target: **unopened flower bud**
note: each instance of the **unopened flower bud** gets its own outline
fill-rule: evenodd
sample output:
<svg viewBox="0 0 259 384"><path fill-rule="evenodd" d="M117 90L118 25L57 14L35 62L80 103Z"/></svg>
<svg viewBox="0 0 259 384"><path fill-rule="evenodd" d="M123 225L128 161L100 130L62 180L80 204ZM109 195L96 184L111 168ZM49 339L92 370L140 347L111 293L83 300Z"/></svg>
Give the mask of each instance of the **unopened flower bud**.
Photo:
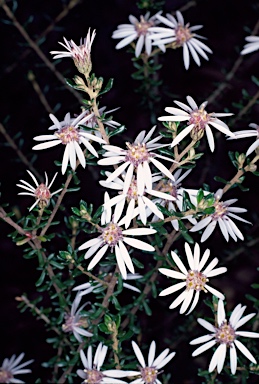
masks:
<svg viewBox="0 0 259 384"><path fill-rule="evenodd" d="M243 153L239 155L237 160L238 162L239 169L240 168L242 168L244 164L246 158L245 153L244 155Z"/></svg>

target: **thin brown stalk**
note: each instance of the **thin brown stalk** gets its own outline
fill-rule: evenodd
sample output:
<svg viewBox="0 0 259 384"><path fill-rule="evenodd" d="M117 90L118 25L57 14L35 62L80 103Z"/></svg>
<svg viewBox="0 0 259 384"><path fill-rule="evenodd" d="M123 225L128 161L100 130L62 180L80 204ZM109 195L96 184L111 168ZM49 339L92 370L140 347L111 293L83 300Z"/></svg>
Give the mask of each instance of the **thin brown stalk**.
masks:
<svg viewBox="0 0 259 384"><path fill-rule="evenodd" d="M0 5L13 23L13 24L24 38L29 45L35 52L45 64L54 74L57 78L78 100L80 103L82 100L82 98L80 94L72 88L67 85L66 82L60 72L58 72L55 66L51 63L43 52L39 47L36 42L31 39L29 35L23 27L18 21L13 13L6 3L5 0L2 0L0 4Z"/></svg>
<svg viewBox="0 0 259 384"><path fill-rule="evenodd" d="M56 24L69 14L70 10L71 10L83 0L71 0L64 8L51 22L43 32L39 35L35 41L35 43L37 43L43 38L47 36L49 32L53 31L52 30L56 25ZM9 74L10 73L18 66L20 62L26 58L31 52L31 50L27 48L22 53L13 64L12 64L5 69L5 73Z"/></svg>
<svg viewBox="0 0 259 384"><path fill-rule="evenodd" d="M37 178L41 181L43 180L42 177L23 153L16 144L12 137L8 134L4 126L0 123L0 131L3 135L11 147L12 148L13 148L17 155L20 159L26 166L28 169L32 171Z"/></svg>

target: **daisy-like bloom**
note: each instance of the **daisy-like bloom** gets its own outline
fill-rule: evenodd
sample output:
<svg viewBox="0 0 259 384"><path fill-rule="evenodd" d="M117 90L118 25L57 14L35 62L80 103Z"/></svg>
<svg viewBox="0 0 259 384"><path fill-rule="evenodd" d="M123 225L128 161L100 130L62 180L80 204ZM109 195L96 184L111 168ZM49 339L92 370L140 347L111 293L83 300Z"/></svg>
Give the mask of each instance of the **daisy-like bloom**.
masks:
<svg viewBox="0 0 259 384"><path fill-rule="evenodd" d="M35 184L36 187L35 187L31 185L27 182L23 180L19 181L23 184L15 184L18 186L28 191L29 192L21 192L17 194L20 195L27 195L35 197L36 200L34 204L30 207L29 211L31 211L37 204L41 208L47 207L51 198L51 197L60 192L63 188L59 189L52 193L51 194L50 189L58 173L55 174L49 185L48 182L48 177L45 171L45 183L41 183L39 184L37 180L33 174L28 170L27 171L33 180Z"/></svg>
<svg viewBox="0 0 259 384"><path fill-rule="evenodd" d="M196 141L202 139L205 130L209 146L211 151L213 152L215 148L214 138L211 130L211 126L217 129L228 136L235 138L235 134L230 131L228 126L222 121L217 118L218 117L232 116L232 113L208 113L205 109L207 101L203 102L199 107L191 96L187 96L187 101L189 106L183 103L178 101L174 101L175 105L176 104L183 109L171 107L165 108L165 111L176 116L163 116L158 118L158 120L163 121L172 121L176 122L187 121L187 127L182 130L175 138L171 144L172 148L177 144L190 133L191 138Z"/></svg>
<svg viewBox="0 0 259 384"><path fill-rule="evenodd" d="M98 293L99 288L103 287L102 283L93 284L93 282L87 282L73 288L73 291L79 291L79 295L82 296L91 293L91 292ZM126 281L130 280L134 280L141 279L143 276L139 274L131 274L131 273L127 275ZM131 290L137 292L141 292L139 289L123 281L123 287ZM110 282L109 281L113 274L109 274L102 279L106 282Z"/></svg>
<svg viewBox="0 0 259 384"><path fill-rule="evenodd" d="M219 374L220 373L224 364L227 350L229 347L230 357L230 363L231 373L235 374L237 367L237 353L236 348L242 352L252 363L256 364L256 360L245 346L238 340L239 336L255 338L259 338L259 333L243 331L238 331L239 328L257 314L253 313L242 317L246 307L239 304L235 307L228 321L227 322L223 301L219 299L218 303L217 316L217 322L216 326L201 318L197 319L198 323L211 333L193 340L189 343L193 345L205 343L193 352L192 356L196 356L210 348L218 344L218 346L213 355L209 367L209 372L212 372L216 367Z"/></svg>
<svg viewBox="0 0 259 384"><path fill-rule="evenodd" d="M132 180L133 172L136 171L137 177L136 176L138 190L143 190L143 185L147 187L148 190L152 190L152 175L149 163L151 163L170 179L175 180L171 173L157 158L161 158L166 160L175 161L155 153L152 151L164 146L156 142L162 137L158 136L150 141L150 139L156 127L154 126L146 135L146 131L141 131L134 141L133 143L126 142L127 149L126 150L116 146L110 145L104 145L103 147L106 151L103 156L106 157L98 161L98 165L113 165L122 163L114 172L110 174L106 181L108 184L114 180L126 170L123 192L127 193Z"/></svg>
<svg viewBox="0 0 259 384"><path fill-rule="evenodd" d="M255 124L256 123L253 123L249 124L249 127L254 128L250 130L245 130L233 132L235 134L235 138L237 139L242 138L252 137L256 137L256 139L254 143L249 147L246 153L246 156L249 156L252 152L258 148L259 144L259 125ZM230 137L229 139L231 139Z"/></svg>
<svg viewBox="0 0 259 384"><path fill-rule="evenodd" d="M207 284L210 277L216 276L226 272L228 268L222 267L214 269L220 260L214 258L204 270L202 270L208 260L211 251L207 248L200 260L200 248L198 243L195 243L193 255L189 243L185 243L185 249L189 267L188 271L177 254L172 251L171 254L173 260L181 272L165 268L160 268L159 271L163 274L169 277L180 280L184 280L184 281L173 285L160 292L159 296L165 296L184 288L184 290L172 303L169 308L172 309L181 304L180 313L181 314L185 313L192 301L192 304L187 314L188 315L196 306L200 296L200 292L202 291L206 293L209 291L210 293L223 300L225 296Z"/></svg>
<svg viewBox="0 0 259 384"><path fill-rule="evenodd" d="M131 24L125 24L119 25L112 35L112 38L117 39L122 39L116 46L115 48L118 49L122 48L130 44L137 39L137 42L135 48L135 56L139 57L142 51L143 47L145 47L145 53L149 56L151 52L152 48L152 41L147 37L151 37L152 35L150 28L154 26L158 23L157 16L162 12L158 12L158 13L151 17L148 11L145 16L141 16L139 21L135 16L131 15L129 16L129 20ZM160 44L160 49L164 50L163 44Z"/></svg>
<svg viewBox="0 0 259 384"><path fill-rule="evenodd" d="M175 355L175 352L171 352L169 355L169 348L166 349L155 358L156 346L155 341L152 341L149 349L148 358L148 364L146 365L144 357L141 351L136 342L132 341L132 345L137 358L140 364L139 371L130 371L130 376L141 376L130 383L133 384L162 384L161 381L156 377L161 373L160 369L164 367Z"/></svg>
<svg viewBox="0 0 259 384"><path fill-rule="evenodd" d="M249 43L247 43L245 44L242 51L239 53L242 55L244 55L258 50L259 48L259 36L249 36L244 39Z"/></svg>
<svg viewBox="0 0 259 384"><path fill-rule="evenodd" d="M12 355L11 359L5 358L4 360L1 367L0 368L0 383L25 383L25 382L21 380L14 377L15 375L31 373L31 369L25 369L23 368L30 364L35 360L30 360L26 362L20 364L20 363L23 358L25 354L21 353L17 358L16 355Z"/></svg>
<svg viewBox="0 0 259 384"><path fill-rule="evenodd" d="M65 322L62 326L62 330L67 333L73 332L75 338L80 342L84 341L83 340L81 336L82 335L88 337L94 336L93 335L93 334L89 332L84 329L82 329L88 327L88 323L87 318L83 316L82 317L81 312L88 303L83 304L79 309L78 306L79 306L82 296L78 292L73 302L70 313L66 313L65 316Z"/></svg>
<svg viewBox="0 0 259 384"><path fill-rule="evenodd" d="M104 203L104 209L110 208L115 205L114 217L116 221L118 221L123 211L126 201L128 204L127 211L125 217L125 228L128 228L133 218L134 217L139 214L141 221L145 226L147 222L147 213L146 206L159 218L163 220L164 216L151 199L146 196L148 195L155 196L160 198L160 200L164 199L169 200L175 200L175 198L165 193L153 190L148 190L142 183L141 190L138 189L137 182L135 176L133 176L130 185L126 186L127 192L124 191L124 179L117 177L116 179L109 183L105 181L100 181L100 184L105 187L114 189L120 191L118 195ZM106 175L109 177L110 173L106 171ZM137 204L137 209L135 212L135 207Z"/></svg>
<svg viewBox="0 0 259 384"><path fill-rule="evenodd" d="M68 57L72 58L79 72L85 74L87 77L91 71L92 67L91 56L91 47L96 34L95 29L92 34L89 27L86 38L80 40L80 44L76 45L73 40L68 41L64 36L65 43L59 42L67 51L53 51L49 52L53 55L53 59L65 58Z"/></svg>
<svg viewBox="0 0 259 384"><path fill-rule="evenodd" d="M190 54L198 66L200 66L200 59L199 55L208 61L209 59L206 53L212 53L212 50L206 45L197 39L205 39L204 37L197 34L195 32L203 27L202 25L198 25L190 27L189 23L187 24L184 23L184 19L180 11L176 11L176 15L177 19L169 13L166 14L166 18L160 15L157 15L157 19L170 28L164 28L160 27L152 28L152 32L158 32L151 35L150 38L154 40L154 45L162 46L166 44L171 44L172 48L176 48L183 47L183 57L185 69L188 70L190 63Z"/></svg>
<svg viewBox="0 0 259 384"><path fill-rule="evenodd" d="M224 201L220 201L222 194L222 189L219 189L215 194L215 201L213 205L215 208L215 212L209 215L208 215L190 229L190 232L198 231L206 227L205 231L203 233L201 238L201 242L207 240L214 230L218 222L221 231L226 241L229 241L229 236L233 238L235 242L238 238L244 241L244 237L236 225L231 218L234 218L245 223L252 224L252 223L236 215L235 213L242 213L247 211L246 209L237 207L229 207L237 201L237 199L232 199Z"/></svg>
<svg viewBox="0 0 259 384"><path fill-rule="evenodd" d="M87 350L87 358L83 350L80 350L80 356L84 367L83 371L82 369L77 370L77 375L84 380L82 384L86 383L89 384L117 384L115 383L124 384L128 383L119 379L128 376L128 373L129 372L115 369L109 370L100 370L103 364L107 353L108 348L100 342L94 356L94 361L92 355L92 346L89 346Z"/></svg>
<svg viewBox="0 0 259 384"><path fill-rule="evenodd" d="M87 111L83 111L77 118L71 120L70 113L67 113L63 122L59 122L56 117L52 114L49 115L54 124L49 129L51 130L56 129L55 133L51 135L43 135L34 137L34 141L46 141L43 143L35 145L32 149L36 150L40 150L56 146L56 145L61 144L66 145L62 163L62 174L64 174L67 168L69 162L74 171L76 167L76 157L77 157L84 169L86 165L85 156L80 146L81 143L84 144L88 151L98 158L98 154L92 145L89 141L90 140L103 144L107 143L103 139L89 133L79 126L82 125L92 118L94 114L87 114Z"/></svg>
<svg viewBox="0 0 259 384"><path fill-rule="evenodd" d="M123 279L127 278L126 266L132 274L135 272L133 264L126 247L124 243L125 243L132 247L149 252L155 251L154 247L147 243L127 236L137 236L148 235L156 233L156 230L149 228L138 228L123 230L123 228L119 226L115 220L111 221L112 215L111 210L105 215L106 227L101 228L102 234L96 238L87 241L79 247L79 251L89 248L85 255L85 259L90 258L99 248L99 250L91 261L88 266L88 270L92 269L101 259L108 249L110 248L111 252L115 251L116 260L123 278Z"/></svg>

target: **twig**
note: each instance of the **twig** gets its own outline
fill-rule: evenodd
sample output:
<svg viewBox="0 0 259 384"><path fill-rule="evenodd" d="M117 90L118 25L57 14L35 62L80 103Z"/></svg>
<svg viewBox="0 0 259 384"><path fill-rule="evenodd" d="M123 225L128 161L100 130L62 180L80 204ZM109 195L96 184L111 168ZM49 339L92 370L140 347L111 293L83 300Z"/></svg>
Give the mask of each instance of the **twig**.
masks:
<svg viewBox="0 0 259 384"><path fill-rule="evenodd" d="M0 123L0 132L2 133L6 140L9 144L14 150L17 154L17 155L26 166L29 169L35 174L40 181L44 180L42 178L42 177L23 153L18 147L15 142L10 136L7 132L4 126Z"/></svg>
<svg viewBox="0 0 259 384"><path fill-rule="evenodd" d="M47 100L38 83L36 80L34 73L31 71L29 71L28 76L29 81L31 82L34 89L44 107L49 114L50 112L51 114L52 110Z"/></svg>
<svg viewBox="0 0 259 384"><path fill-rule="evenodd" d="M225 82L221 82L218 88L216 89L215 90L208 99L209 104L210 103L214 102L217 97L223 93L223 92L227 87L229 83L232 79L243 61L243 56L239 54L239 56L238 58L231 69L227 74L225 78ZM259 26L259 20L258 20L252 32L252 35L254 35L258 32Z"/></svg>
<svg viewBox="0 0 259 384"><path fill-rule="evenodd" d="M63 77L57 70L55 66L51 63L43 52L35 42L30 37L26 31L23 27L18 21L14 15L11 10L7 5L5 1L6 0L2 0L0 4L1 7L3 8L7 15L24 38L30 46L42 60L46 65L54 74L61 82L78 100L80 103L82 100L82 98L80 94L76 92L73 88L69 87Z"/></svg>
<svg viewBox="0 0 259 384"><path fill-rule="evenodd" d="M51 31L59 21L61 21L64 17L68 15L71 9L72 9L82 1L83 0L71 0L64 8L60 13L48 26L37 38L34 43L37 43ZM17 59L14 63L6 68L4 73L8 74L12 72L22 60L24 60L31 52L32 51L28 48L23 51L23 53Z"/></svg>

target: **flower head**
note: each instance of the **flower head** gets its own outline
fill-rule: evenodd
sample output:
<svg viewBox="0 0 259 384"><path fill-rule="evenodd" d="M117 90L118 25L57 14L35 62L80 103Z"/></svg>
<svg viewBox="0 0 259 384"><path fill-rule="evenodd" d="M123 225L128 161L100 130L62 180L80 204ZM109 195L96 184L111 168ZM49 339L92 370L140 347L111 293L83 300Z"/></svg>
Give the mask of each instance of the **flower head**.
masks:
<svg viewBox="0 0 259 384"><path fill-rule="evenodd" d="M49 52L53 55L53 59L63 58L67 57L71 57L73 59L76 66L79 72L85 74L87 77L90 73L92 68L91 55L91 48L93 41L95 37L95 30L91 34L90 27L89 29L86 38L80 40L80 44L76 45L73 40L68 41L64 36L65 43L59 42L67 51L53 51Z"/></svg>
<svg viewBox="0 0 259 384"><path fill-rule="evenodd" d="M76 158L77 156L82 166L85 168L86 162L84 154L80 146L81 143L84 144L88 151L98 158L98 154L92 145L89 140L95 141L103 144L107 143L102 139L83 130L80 126L93 117L93 113L89 115L87 111L83 111L77 118L73 119L70 118L70 113L66 113L64 121L60 122L57 119L53 114L49 115L54 124L48 129L57 131L51 135L43 135L34 137L34 141L46 141L36 145L31 149L40 150L52 147L61 144L65 145L65 150L62 163L62 174L64 174L67 168L69 162L74 171L76 167Z"/></svg>
<svg viewBox="0 0 259 384"><path fill-rule="evenodd" d="M245 130L233 132L235 136L236 139L243 138L251 137L255 137L256 139L253 144L249 147L246 153L246 156L249 156L252 152L258 148L259 144L259 125L255 124L256 123L253 123L249 124L249 127L254 128L250 130ZM233 138L228 138L231 139Z"/></svg>
<svg viewBox="0 0 259 384"><path fill-rule="evenodd" d="M220 201L222 195L222 191L220 188L215 194L215 201L213 205L215 208L215 212L208 215L190 229L190 232L195 232L207 227L203 233L201 238L201 242L207 240L214 230L218 222L221 231L226 241L229 241L229 236L233 238L236 242L238 238L244 241L244 237L236 225L231 218L231 217L243 222L250 224L250 222L236 215L235 213L242 213L247 211L246 209L237 207L229 207L238 200L236 199L232 199L224 201Z"/></svg>
<svg viewBox="0 0 259 384"><path fill-rule="evenodd" d="M137 375L141 377L132 381L131 384L162 384L160 380L156 377L161 373L160 369L164 367L175 355L175 352L171 352L169 355L169 348L166 349L155 359L156 345L155 341L152 341L149 350L148 359L148 363L146 366L145 360L141 351L136 342L132 341L132 345L137 358L141 366L140 366L138 371L130 371L130 376Z"/></svg>
<svg viewBox="0 0 259 384"><path fill-rule="evenodd" d="M184 23L184 19L180 11L176 11L176 18L170 14L166 14L166 18L160 15L157 15L157 19L169 27L169 28L160 27L152 28L151 29L152 32L158 32L151 35L150 39L154 40L153 44L162 46L166 44L171 44L171 47L174 48L183 47L183 57L185 69L188 70L190 63L190 54L198 66L200 66L200 60L199 55L208 61L209 59L206 53L212 53L211 49L205 44L198 40L198 38L203 39L205 38L193 32L203 27L200 25L190 27L189 23L187 24Z"/></svg>
<svg viewBox="0 0 259 384"><path fill-rule="evenodd" d="M79 306L82 296L78 292L73 302L70 313L66 313L65 316L65 323L62 324L62 330L67 333L72 332L77 340L81 343L83 341L81 337L81 335L89 337L93 336L93 334L89 332L82 328L86 328L88 325L87 319L83 316L82 317L81 312L88 303L83 304L79 309L78 306Z"/></svg>
<svg viewBox="0 0 259 384"><path fill-rule="evenodd" d="M158 197L154 202L165 207L170 211L176 211L183 212L183 194L187 192L193 204L196 200L196 196L199 190L184 188L181 185L182 180L192 171L188 170L182 174L182 169L178 169L173 173L174 181L166 178L162 175L157 174L154 178L155 181L158 181L158 184L155 189L159 188L158 192L165 193L175 199L166 199L165 197L162 199ZM179 221L176 219L172 219L171 223L174 229L178 231L179 229ZM187 219L193 224L197 223L196 219L189 215L186 216L182 217L182 219ZM154 214L152 222L158 221L158 217ZM153 212L149 211L146 216L148 216Z"/></svg>
<svg viewBox="0 0 259 384"><path fill-rule="evenodd" d="M126 384L128 383L119 379L128 376L128 373L129 372L115 369L111 370L101 370L104 361L107 353L108 348L100 342L94 356L94 361L92 355L92 346L89 346L87 352L87 358L83 350L80 350L80 355L84 368L84 370L81 369L77 370L77 375L81 378L85 380L81 383L94 384L102 384L107 383L114 384L118 383L119 384Z"/></svg>
<svg viewBox="0 0 259 384"><path fill-rule="evenodd" d="M247 43L245 44L242 51L239 53L242 55L244 55L258 50L259 48L259 36L249 36L244 39L249 43Z"/></svg>
<svg viewBox="0 0 259 384"><path fill-rule="evenodd" d="M161 211L157 207L155 203L151 200L150 196L155 196L161 198L159 199L175 200L175 197L171 196L168 194L158 191L152 190L147 189L143 183L140 190L138 187L136 177L133 175L129 186L127 192L124 192L125 175L123 173L122 178L118 177L108 184L106 181L100 181L100 184L105 187L114 189L120 191L118 195L111 199L107 199L107 200L104 204L104 209L108 209L115 205L114 218L118 221L124 209L126 201L128 203L127 212L126 210L125 220L121 221L124 223L125 221L125 228L128 228L131 222L131 220L139 214L140 215L140 219L145 226L147 222L147 212L146 207L148 207L155 215L161 219L165 218L164 217ZM109 178L110 172L106 172L106 174Z"/></svg>
<svg viewBox="0 0 259 384"><path fill-rule="evenodd" d="M118 49L122 48L131 43L137 39L137 42L135 48L135 56L139 57L144 45L145 47L145 54L150 55L152 48L151 40L147 38L153 34L149 29L158 23L157 16L160 12L155 15L151 17L148 11L145 16L141 16L139 21L135 16L131 15L129 17L130 24L125 24L119 25L112 35L112 38L117 39L122 39L116 46L115 48Z"/></svg>
<svg viewBox="0 0 259 384"><path fill-rule="evenodd" d="M176 145L186 136L190 133L192 139L197 141L201 139L205 130L210 148L213 153L215 147L214 138L211 130L211 126L217 129L223 133L234 138L236 136L230 131L228 126L222 121L217 118L218 117L230 116L234 114L230 113L208 113L205 109L207 101L203 102L199 107L191 96L187 96L187 101L189 106L183 103L178 101L173 102L182 108L182 109L171 107L165 108L165 111L176 116L163 116L158 118L158 120L163 121L187 121L187 127L182 130L176 137L171 144L172 147Z"/></svg>
<svg viewBox="0 0 259 384"><path fill-rule="evenodd" d="M9 359L5 358L0 369L0 383L25 383L25 382L15 378L14 376L17 375L22 374L31 373L31 369L22 369L33 362L35 360L30 360L21 364L20 363L23 358L25 354L21 353L17 358L16 355L11 355L13 356Z"/></svg>
<svg viewBox="0 0 259 384"><path fill-rule="evenodd" d="M229 349L230 355L230 363L231 373L235 374L237 367L237 353L236 348L242 352L252 363L256 364L256 360L249 351L238 339L241 336L255 338L259 338L259 333L243 331L238 331L239 328L257 314L253 313L242 317L246 307L238 304L233 311L228 321L227 322L223 301L219 299L218 303L217 318L217 323L215 326L203 319L199 318L197 319L198 323L212 333L195 339L190 342L191 345L205 343L193 352L192 356L196 356L217 344L218 346L213 355L209 367L209 372L212 372L216 367L219 374L223 367L225 360L227 349Z"/></svg>
<svg viewBox="0 0 259 384"><path fill-rule="evenodd" d="M57 175L57 172L54 176L52 180L48 186L48 177L45 171L45 183L41 183L39 184L37 180L33 174L28 170L27 171L33 180L35 184L36 187L35 187L31 185L27 182L23 180L19 181L23 184L15 184L18 186L28 191L29 192L21 192L17 194L20 195L27 195L34 196L36 200L34 204L30 207L29 211L31 211L37 204L41 208L43 208L49 204L50 198L62 190L62 188L59 189L52 193L51 194L50 189Z"/></svg>
<svg viewBox="0 0 259 384"><path fill-rule="evenodd" d="M185 243L185 249L189 266L188 271L179 257L175 252L171 251L172 258L181 272L165 268L160 268L159 271L165 275L175 279L184 280L182 283L175 284L168 288L167 288L160 292L160 296L165 296L184 288L184 290L172 303L169 308L171 309L175 308L182 303L179 313L184 314L192 301L192 304L187 314L188 314L194 309L198 302L201 291L205 292L209 292L221 299L224 299L224 295L208 285L209 278L226 272L228 268L222 267L214 269L219 260L215 257L203 271L203 269L210 255L210 250L207 249L200 260L200 248L198 243L195 244L193 255L189 243Z"/></svg>
<svg viewBox="0 0 259 384"><path fill-rule="evenodd" d="M148 190L152 190L152 175L149 163L151 163L170 179L174 180L174 179L170 171L160 162L155 158L160 158L171 161L173 160L157 154L153 152L155 150L164 146L156 142L160 140L161 136L158 136L150 141L150 139L156 127L153 127L146 135L146 131L141 131L134 141L133 143L126 142L127 149L123 149L112 145L104 145L103 147L106 151L103 156L106 157L98 161L98 165L113 165L122 163L115 171L110 174L106 181L108 183L114 180L126 170L123 193L127 193L131 183L134 170L136 173L137 187L140 192L146 186Z"/></svg>
<svg viewBox="0 0 259 384"><path fill-rule="evenodd" d="M88 270L92 269L100 260L110 247L112 253L114 249L117 263L123 278L127 278L126 266L132 274L135 272L133 264L126 247L124 243L138 249L150 252L155 251L154 247L147 243L134 238L128 237L128 235L133 235L138 236L154 234L156 230L149 228L138 228L123 230L115 220L111 221L111 210L108 211L105 218L106 223L105 227L101 228L101 235L96 238L89 240L80 246L78 250L83 250L89 248L85 255L85 260L90 257L99 249L98 251L88 266Z"/></svg>

